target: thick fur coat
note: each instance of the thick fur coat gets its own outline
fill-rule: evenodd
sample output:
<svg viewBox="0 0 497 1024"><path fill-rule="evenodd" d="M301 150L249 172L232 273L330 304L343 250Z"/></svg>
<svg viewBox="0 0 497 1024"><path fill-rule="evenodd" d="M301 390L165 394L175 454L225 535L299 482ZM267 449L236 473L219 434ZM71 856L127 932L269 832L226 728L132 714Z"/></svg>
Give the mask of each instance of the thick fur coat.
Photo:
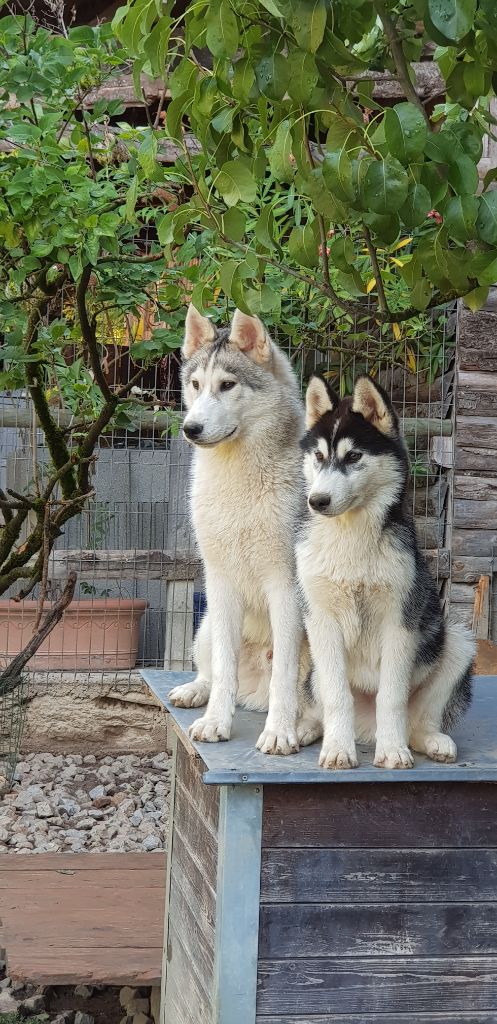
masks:
<svg viewBox="0 0 497 1024"><path fill-rule="evenodd" d="M195 447L191 483L191 516L204 565L208 610L195 639L194 656L198 674L194 682L174 689L170 699L179 706L208 706L190 730L194 739L213 742L229 738L236 700L249 709L268 709L268 717L257 747L267 753L290 753L319 734L307 721L297 726L298 711L310 666L296 584L294 544L297 522L305 505L301 474L301 453L299 444L304 432L304 418L296 380L286 356L273 344L260 321L237 311L230 327L217 330L190 305L186 323L183 374L184 399L188 411L183 426L185 437Z"/></svg>
<svg viewBox="0 0 497 1024"><path fill-rule="evenodd" d="M469 702L474 641L466 629L444 622L439 596L417 542L408 496L408 457L396 414L385 392L368 377L358 378L352 398L341 400L316 376L309 384L306 401L308 432L303 442L309 511L297 548L298 575L306 603L306 623L314 668L313 682L324 730L320 763L327 768L353 768L357 763L355 739L376 741L375 765L388 768L409 768L413 763L411 748L439 761L455 761L457 748L446 731Z"/></svg>

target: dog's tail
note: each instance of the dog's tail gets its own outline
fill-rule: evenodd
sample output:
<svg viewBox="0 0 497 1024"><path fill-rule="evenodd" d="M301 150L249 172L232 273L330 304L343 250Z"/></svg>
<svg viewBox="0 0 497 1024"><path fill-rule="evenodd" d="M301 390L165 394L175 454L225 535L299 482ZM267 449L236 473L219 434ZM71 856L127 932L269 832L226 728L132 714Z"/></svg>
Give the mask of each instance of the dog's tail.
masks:
<svg viewBox="0 0 497 1024"><path fill-rule="evenodd" d="M467 711L472 699L472 686L473 664L475 652L475 642L471 632L461 625L453 623L447 623L446 630L446 650L445 657L448 663L448 670L454 678L454 684L443 713L442 726L443 731L450 731L462 715Z"/></svg>

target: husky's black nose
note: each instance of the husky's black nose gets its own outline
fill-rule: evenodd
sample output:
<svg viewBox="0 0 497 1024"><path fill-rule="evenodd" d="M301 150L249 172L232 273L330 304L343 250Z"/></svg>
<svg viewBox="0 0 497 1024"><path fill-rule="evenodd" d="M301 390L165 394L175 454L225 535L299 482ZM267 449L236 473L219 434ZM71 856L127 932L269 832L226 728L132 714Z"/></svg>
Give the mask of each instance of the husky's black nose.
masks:
<svg viewBox="0 0 497 1024"><path fill-rule="evenodd" d="M203 425L199 423L193 423L189 424L184 424L183 429L184 433L189 440L194 440L200 436L203 431Z"/></svg>
<svg viewBox="0 0 497 1024"><path fill-rule="evenodd" d="M324 494L316 494L316 495L309 497L309 504L314 510L318 512L322 512L328 508L331 502L331 498Z"/></svg>

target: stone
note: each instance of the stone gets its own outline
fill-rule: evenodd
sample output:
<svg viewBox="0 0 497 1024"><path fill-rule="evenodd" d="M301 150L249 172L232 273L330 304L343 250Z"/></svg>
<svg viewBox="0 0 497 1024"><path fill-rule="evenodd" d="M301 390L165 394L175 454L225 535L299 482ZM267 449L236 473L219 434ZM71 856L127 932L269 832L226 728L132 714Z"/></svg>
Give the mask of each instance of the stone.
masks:
<svg viewBox="0 0 497 1024"><path fill-rule="evenodd" d="M76 1011L74 1019L74 1024L95 1024L95 1018L91 1015L81 1011Z"/></svg>
<svg viewBox="0 0 497 1024"><path fill-rule="evenodd" d="M36 994L26 999L21 1002L18 1008L18 1012L20 1016L25 1018L30 1016L33 1014L38 1014L44 1011L45 1005L44 996L41 994Z"/></svg>
<svg viewBox="0 0 497 1024"><path fill-rule="evenodd" d="M97 763L97 759L95 755L93 754L88 754L83 757L83 763L86 765L94 765Z"/></svg>
<svg viewBox="0 0 497 1024"><path fill-rule="evenodd" d="M45 795L40 785L31 785L19 793L15 799L14 803L15 807L21 810L26 809L43 800Z"/></svg>
<svg viewBox="0 0 497 1024"><path fill-rule="evenodd" d="M111 803L111 799L109 795L104 795L93 800L93 807L96 809L103 809L108 807Z"/></svg>
<svg viewBox="0 0 497 1024"><path fill-rule="evenodd" d="M48 801L43 800L36 804L36 811L37 817L42 818L51 818L53 815L53 809Z"/></svg>
<svg viewBox="0 0 497 1024"><path fill-rule="evenodd" d="M143 819L143 814L141 810L137 809L132 815L130 819L130 824L134 827L138 827L141 823Z"/></svg>
<svg viewBox="0 0 497 1024"><path fill-rule="evenodd" d="M103 785L98 785L89 791L89 796L92 801L105 797L105 790Z"/></svg>
<svg viewBox="0 0 497 1024"><path fill-rule="evenodd" d="M9 991L0 991L0 1021L4 1014L16 1014L18 1004Z"/></svg>
<svg viewBox="0 0 497 1024"><path fill-rule="evenodd" d="M149 1014L150 1002L148 998L142 997L135 997L128 1001L125 1007L128 1014L134 1015L140 1013Z"/></svg>
<svg viewBox="0 0 497 1024"><path fill-rule="evenodd" d="M64 813L69 817L71 817L78 813L81 809L79 804L75 800L68 798L60 798L57 802L57 806L58 810Z"/></svg>
<svg viewBox="0 0 497 1024"><path fill-rule="evenodd" d="M0 842L3 843L8 843L10 837L10 833L4 828L0 828Z"/></svg>
<svg viewBox="0 0 497 1024"><path fill-rule="evenodd" d="M96 770L96 774L101 783L106 784L115 784L115 775L109 765L104 764Z"/></svg>
<svg viewBox="0 0 497 1024"><path fill-rule="evenodd" d="M74 1018L74 1010L66 1010L68 1011L63 1011L53 1018L52 1024L73 1024Z"/></svg>
<svg viewBox="0 0 497 1024"><path fill-rule="evenodd" d="M126 794L122 792L119 792L112 796L111 797L111 804L117 807L123 803L127 798Z"/></svg>
<svg viewBox="0 0 497 1024"><path fill-rule="evenodd" d="M127 1009L129 1003L139 997L139 990L135 988L129 986L125 986L120 989L119 996L119 1001L122 1008Z"/></svg>
<svg viewBox="0 0 497 1024"><path fill-rule="evenodd" d="M148 1014L142 1012L138 1012L133 1015L132 1020L133 1024L152 1024L152 1021Z"/></svg>
<svg viewBox="0 0 497 1024"><path fill-rule="evenodd" d="M83 998L88 998L92 996L94 991L93 987L84 984L80 984L75 987L74 992L75 996Z"/></svg>
<svg viewBox="0 0 497 1024"><path fill-rule="evenodd" d="M152 852L160 847L160 841L156 836L151 834L146 836L143 840L141 845L143 849L147 852Z"/></svg>

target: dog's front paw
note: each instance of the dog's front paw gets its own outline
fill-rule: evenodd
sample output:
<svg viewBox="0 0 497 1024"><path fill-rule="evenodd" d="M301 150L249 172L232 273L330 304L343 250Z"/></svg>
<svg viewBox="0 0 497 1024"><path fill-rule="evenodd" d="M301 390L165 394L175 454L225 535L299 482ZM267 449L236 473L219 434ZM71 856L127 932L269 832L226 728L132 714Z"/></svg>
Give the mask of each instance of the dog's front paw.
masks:
<svg viewBox="0 0 497 1024"><path fill-rule="evenodd" d="M374 764L375 766L387 769L409 769L413 767L413 757L410 750L407 746L389 746L377 744L375 753Z"/></svg>
<svg viewBox="0 0 497 1024"><path fill-rule="evenodd" d="M354 742L347 743L333 740L329 741L325 740L321 749L319 761L319 766L328 769L351 769L357 767L358 762L357 760L355 744Z"/></svg>
<svg viewBox="0 0 497 1024"><path fill-rule="evenodd" d="M298 752L299 748L299 744L296 730L291 728L279 727L273 728L266 726L257 741L256 747L263 753L274 755L287 755Z"/></svg>
<svg viewBox="0 0 497 1024"><path fill-rule="evenodd" d="M437 762L450 763L456 762L457 757L457 748L455 743L450 736L442 733L438 733L427 737L425 743L426 752L427 756Z"/></svg>
<svg viewBox="0 0 497 1024"><path fill-rule="evenodd" d="M190 727L189 732L190 738L198 742L208 742L213 743L221 741L226 741L230 739L231 726L231 722L221 722L206 715L196 720Z"/></svg>
<svg viewBox="0 0 497 1024"><path fill-rule="evenodd" d="M170 691L168 699L174 706L186 708L203 706L207 704L210 692L209 684L204 682L196 680L190 683L183 684L174 688Z"/></svg>

